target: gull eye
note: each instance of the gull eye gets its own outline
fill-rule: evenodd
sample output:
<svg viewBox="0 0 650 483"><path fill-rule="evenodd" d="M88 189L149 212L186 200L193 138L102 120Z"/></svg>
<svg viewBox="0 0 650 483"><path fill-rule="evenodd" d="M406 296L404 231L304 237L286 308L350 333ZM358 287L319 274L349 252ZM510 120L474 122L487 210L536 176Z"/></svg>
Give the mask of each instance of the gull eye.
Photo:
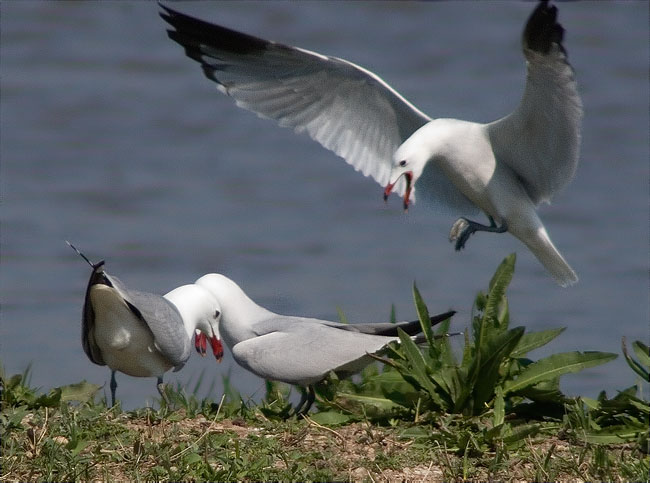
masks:
<svg viewBox="0 0 650 483"><path fill-rule="evenodd" d="M214 319L217 319L220 315L220 311L218 310L216 310L214 314Z"/></svg>
<svg viewBox="0 0 650 483"><path fill-rule="evenodd" d="M399 162L399 166L404 167L407 163L407 161L405 160L403 160Z"/></svg>

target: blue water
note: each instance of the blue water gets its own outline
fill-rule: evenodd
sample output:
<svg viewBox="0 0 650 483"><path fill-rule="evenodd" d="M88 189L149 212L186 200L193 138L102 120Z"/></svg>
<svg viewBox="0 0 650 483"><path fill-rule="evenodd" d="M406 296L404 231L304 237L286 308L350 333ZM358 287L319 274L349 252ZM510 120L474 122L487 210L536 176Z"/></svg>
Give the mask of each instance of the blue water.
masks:
<svg viewBox="0 0 650 483"><path fill-rule="evenodd" d="M509 292L513 324L536 330L564 326L568 330L535 357L561 351L596 350L620 353L621 338L649 340L648 2L578 2L559 5L570 59L575 68L585 108L581 162L574 182L540 213L553 240L580 276L580 283L566 290L557 286L523 245L509 235L476 234L462 253L455 253L446 238L454 217L428 213L416 204L405 216L395 196L386 207L381 200L382 188L312 141L241 110L215 88L167 35L154 2L38 2L2 2L1 23L1 273L2 316L0 358L7 374L21 372L32 363L32 383L47 388L86 379L101 385L109 380L109 369L90 364L80 346L80 316L89 267L64 244L70 240L133 288L161 293L217 270L237 281L258 303L278 312L336 319L339 307L351 321L385 321L393 303L400 318L415 317L410 288L415 279L432 312L456 308L455 329L468 327L475 293L484 288L504 256L517 251L517 270ZM348 59L373 70L430 116L490 121L514 109L525 81L519 33L532 7L531 3L201 2L177 5L179 9L257 35ZM182 372L166 375L166 381L188 383L204 370L206 379L218 381L212 398L220 398L221 375L230 371L233 383L245 396L260 397L264 384L239 368L228 355L219 367L211 358L192 357ZM603 388L612 393L636 382L621 357L617 361L562 379L566 393L594 396ZM118 396L128 408L149 404L157 394L153 380L118 376Z"/></svg>

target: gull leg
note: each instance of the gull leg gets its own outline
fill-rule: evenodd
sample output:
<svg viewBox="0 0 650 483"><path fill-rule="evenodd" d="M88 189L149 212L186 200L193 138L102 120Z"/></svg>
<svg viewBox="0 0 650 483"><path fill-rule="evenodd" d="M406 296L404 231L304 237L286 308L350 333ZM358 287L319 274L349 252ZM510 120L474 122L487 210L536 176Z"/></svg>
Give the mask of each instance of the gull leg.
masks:
<svg viewBox="0 0 650 483"><path fill-rule="evenodd" d="M111 406L112 408L115 404L116 398L115 394L116 392L117 384L115 376L116 372L117 371L113 370L111 372L110 391L111 389Z"/></svg>
<svg viewBox="0 0 650 483"><path fill-rule="evenodd" d="M170 402L165 392L165 383L164 385L163 380L162 376L161 376L157 378L157 387L158 391L162 398L165 402L167 407L170 407Z"/></svg>
<svg viewBox="0 0 650 483"><path fill-rule="evenodd" d="M449 238L450 242L455 242L455 250L458 251L462 249L469 238L472 234L478 231L483 231L497 233L502 233L508 231L507 223L504 221L501 226L497 226L492 216L488 216L491 225L487 226L467 219L463 217L459 218L453 225L450 231Z"/></svg>
<svg viewBox="0 0 650 483"><path fill-rule="evenodd" d="M302 394L302 396L292 415L298 417L305 415L311 407L315 399L315 392L313 386L309 385L306 392Z"/></svg>

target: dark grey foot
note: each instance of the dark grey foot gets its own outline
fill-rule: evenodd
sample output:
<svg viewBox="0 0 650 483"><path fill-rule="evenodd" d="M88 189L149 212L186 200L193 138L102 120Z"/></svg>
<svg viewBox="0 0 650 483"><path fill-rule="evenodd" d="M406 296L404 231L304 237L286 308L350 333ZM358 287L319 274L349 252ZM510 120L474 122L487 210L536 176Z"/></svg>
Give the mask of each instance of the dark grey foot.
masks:
<svg viewBox="0 0 650 483"><path fill-rule="evenodd" d="M294 416L301 417L307 414L313 403L315 399L315 393L314 389L311 385L307 387L307 391L302 395L301 399L295 409L293 413L290 417Z"/></svg>
<svg viewBox="0 0 650 483"><path fill-rule="evenodd" d="M449 236L450 242L455 242L455 250L460 251L465 245L470 236L477 231L482 231L500 233L507 231L507 225L504 221L501 226L497 226L493 218L489 215L490 225L488 226L475 222L463 217L459 218L452 226Z"/></svg>
<svg viewBox="0 0 650 483"><path fill-rule="evenodd" d="M116 371L112 370L111 373L110 389L111 391L111 407L115 406L116 398L116 393L117 383L115 377Z"/></svg>
<svg viewBox="0 0 650 483"><path fill-rule="evenodd" d="M165 389L166 386L163 382L162 377L159 377L157 381L157 388L159 392L167 407L170 407L170 402L166 394Z"/></svg>

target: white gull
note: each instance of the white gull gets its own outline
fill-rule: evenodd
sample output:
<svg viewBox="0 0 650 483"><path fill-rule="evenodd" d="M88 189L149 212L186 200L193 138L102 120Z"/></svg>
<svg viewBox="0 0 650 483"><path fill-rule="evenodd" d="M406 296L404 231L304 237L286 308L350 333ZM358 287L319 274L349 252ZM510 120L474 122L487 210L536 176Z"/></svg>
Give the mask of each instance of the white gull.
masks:
<svg viewBox="0 0 650 483"><path fill-rule="evenodd" d="M128 289L118 278L107 273L104 261L93 263L72 245L68 243L79 255L91 265L92 270L86 291L82 319L82 343L84 351L92 363L106 365L111 369L111 407L115 404L117 383L115 377L116 370L135 377L157 377L157 390L168 403L164 390L163 374L173 368L175 372L181 369L191 354L191 339L197 330L210 341L215 356L219 362L223 355L223 348L219 338L216 300L200 286L191 284L176 288L164 296ZM200 344L197 338L197 351Z"/></svg>
<svg viewBox="0 0 650 483"><path fill-rule="evenodd" d="M164 6L160 16L174 28L167 35L185 48L186 54L200 63L205 75L216 83L221 92L235 99L237 105L308 135L344 159L356 169L385 187L385 199L394 189L404 196L404 209L417 196L430 202L444 205L466 215L481 210L488 216L489 226L461 217L452 227L449 239L461 250L475 231L509 232L523 242L562 286L574 284L579 278L552 243L535 209L542 202L547 202L572 180L578 164L582 108L573 72L562 44L564 30L557 21L557 9L544 0L535 7L523 31L523 52L527 62L527 80L522 100L514 112L494 122L483 124L453 119L433 119L420 111L375 74L348 61L258 38L191 17Z"/></svg>
<svg viewBox="0 0 650 483"><path fill-rule="evenodd" d="M253 373L265 379L303 386L308 388L295 410L295 414L307 413L315 397L313 385L324 379L331 371L343 376L357 372L374 360L369 354L379 353L390 343L399 340L397 329L401 327L408 335L415 336L421 332L420 322L346 324L313 318L279 315L258 305L233 281L221 274L207 274L198 279L195 284L206 289L219 302L219 333L238 364ZM449 318L456 312L451 311L431 317L432 326ZM204 295L197 292L194 296L197 304ZM423 336L414 339L422 343Z"/></svg>

